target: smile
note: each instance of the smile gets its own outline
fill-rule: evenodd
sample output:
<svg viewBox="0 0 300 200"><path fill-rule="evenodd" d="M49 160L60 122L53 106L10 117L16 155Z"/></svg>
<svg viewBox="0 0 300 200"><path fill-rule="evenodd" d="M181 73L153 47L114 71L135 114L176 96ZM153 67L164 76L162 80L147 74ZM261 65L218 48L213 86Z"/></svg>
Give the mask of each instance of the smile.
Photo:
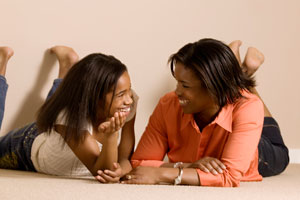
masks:
<svg viewBox="0 0 300 200"><path fill-rule="evenodd" d="M187 100L183 100L179 99L179 103L182 107L183 106L187 105L189 101Z"/></svg>
<svg viewBox="0 0 300 200"><path fill-rule="evenodd" d="M120 109L120 112L129 113L131 109L129 108L131 107L128 107Z"/></svg>

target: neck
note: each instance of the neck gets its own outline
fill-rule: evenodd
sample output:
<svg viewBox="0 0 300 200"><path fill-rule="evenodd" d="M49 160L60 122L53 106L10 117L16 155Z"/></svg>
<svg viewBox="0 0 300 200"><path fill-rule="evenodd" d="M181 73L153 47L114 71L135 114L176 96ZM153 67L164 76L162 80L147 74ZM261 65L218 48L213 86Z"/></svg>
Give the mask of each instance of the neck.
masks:
<svg viewBox="0 0 300 200"><path fill-rule="evenodd" d="M194 118L196 122L196 123L201 131L202 131L204 127L205 127L215 119L219 113L221 109L219 106L217 106L210 109L208 109L202 112L196 113L194 114Z"/></svg>

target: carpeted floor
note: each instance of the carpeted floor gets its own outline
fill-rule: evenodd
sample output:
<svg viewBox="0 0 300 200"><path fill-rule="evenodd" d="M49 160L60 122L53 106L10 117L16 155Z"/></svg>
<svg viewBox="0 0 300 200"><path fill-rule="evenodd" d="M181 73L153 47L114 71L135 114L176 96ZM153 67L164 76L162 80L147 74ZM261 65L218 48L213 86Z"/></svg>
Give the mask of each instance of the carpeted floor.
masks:
<svg viewBox="0 0 300 200"><path fill-rule="evenodd" d="M86 199L90 200L97 199L106 199L104 200L115 199L129 200L142 199L160 199L173 200L210 199L226 200L239 199L253 200L262 199L281 200L285 199L292 200L300 200L300 164L290 164L285 172L278 176L266 178L261 182L242 182L240 187L236 188L221 188L207 187L185 186L159 185L134 185L112 184L100 184L96 181L92 179L71 179L52 176L36 173L0 169L0 200L29 199L31 200L40 199L46 200L47 199L55 200L60 199Z"/></svg>

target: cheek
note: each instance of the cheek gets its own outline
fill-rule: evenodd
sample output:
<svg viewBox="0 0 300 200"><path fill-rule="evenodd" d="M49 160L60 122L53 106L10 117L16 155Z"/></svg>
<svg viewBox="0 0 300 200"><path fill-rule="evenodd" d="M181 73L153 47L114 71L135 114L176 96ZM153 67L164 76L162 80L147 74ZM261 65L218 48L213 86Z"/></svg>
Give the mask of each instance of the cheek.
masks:
<svg viewBox="0 0 300 200"><path fill-rule="evenodd" d="M120 109L122 105L121 101L117 100L113 100L112 104L111 105L110 112L110 116L113 116L115 112L116 112Z"/></svg>

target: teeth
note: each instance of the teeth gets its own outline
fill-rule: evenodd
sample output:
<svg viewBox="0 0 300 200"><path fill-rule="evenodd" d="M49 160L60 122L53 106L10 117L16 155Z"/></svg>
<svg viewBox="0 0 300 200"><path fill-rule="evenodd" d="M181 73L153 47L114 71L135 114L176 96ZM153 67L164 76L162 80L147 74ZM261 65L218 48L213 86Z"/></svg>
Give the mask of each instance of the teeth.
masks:
<svg viewBox="0 0 300 200"><path fill-rule="evenodd" d="M122 109L119 110L122 112L129 112L130 111L130 107Z"/></svg>
<svg viewBox="0 0 300 200"><path fill-rule="evenodd" d="M184 105L188 103L188 100L179 100L179 103L182 105Z"/></svg>

